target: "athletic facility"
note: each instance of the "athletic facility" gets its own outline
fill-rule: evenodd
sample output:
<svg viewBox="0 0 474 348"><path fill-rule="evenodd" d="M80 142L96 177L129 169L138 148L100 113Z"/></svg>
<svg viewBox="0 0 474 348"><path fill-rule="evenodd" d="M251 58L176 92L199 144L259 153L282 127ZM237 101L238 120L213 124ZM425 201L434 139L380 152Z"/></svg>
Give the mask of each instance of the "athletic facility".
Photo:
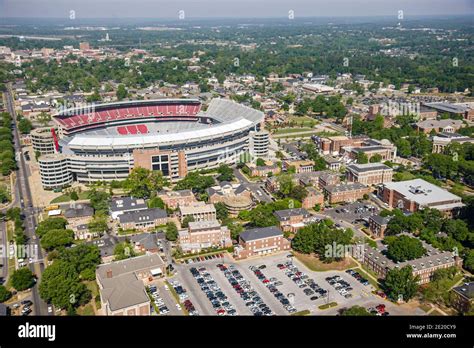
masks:
<svg viewBox="0 0 474 348"><path fill-rule="evenodd" d="M185 176L189 171L215 167L222 163L233 164L244 154L248 153L254 157L265 157L268 153L269 133L260 129L264 116L262 112L226 99L214 99L210 101L206 111L203 111L201 101L194 99L162 99L109 103L80 108L66 109L52 116L58 127L42 133L42 143L44 148L45 134L49 136L50 147L56 151L42 154L39 159L42 181L44 188L55 188L65 186L76 180L85 183L100 181L122 180L126 178L133 167L142 167L152 170L161 170L170 180L176 180Z"/></svg>

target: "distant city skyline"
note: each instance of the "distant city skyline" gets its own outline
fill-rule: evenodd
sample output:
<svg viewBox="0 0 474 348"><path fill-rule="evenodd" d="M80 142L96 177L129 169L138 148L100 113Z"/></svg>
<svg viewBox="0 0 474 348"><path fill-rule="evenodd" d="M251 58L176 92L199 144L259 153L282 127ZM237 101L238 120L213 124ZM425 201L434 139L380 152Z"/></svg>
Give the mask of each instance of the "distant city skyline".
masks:
<svg viewBox="0 0 474 348"><path fill-rule="evenodd" d="M74 10L75 19L102 18L149 18L178 19L179 13L186 18L284 18L294 14L294 18L311 17L336 17L393 16L398 17L399 11L403 11L403 17L426 15L451 15L474 14L474 1L470 0L333 0L242 0L238 1L222 0L76 0L0 0L0 17L7 18L64 18L68 19Z"/></svg>

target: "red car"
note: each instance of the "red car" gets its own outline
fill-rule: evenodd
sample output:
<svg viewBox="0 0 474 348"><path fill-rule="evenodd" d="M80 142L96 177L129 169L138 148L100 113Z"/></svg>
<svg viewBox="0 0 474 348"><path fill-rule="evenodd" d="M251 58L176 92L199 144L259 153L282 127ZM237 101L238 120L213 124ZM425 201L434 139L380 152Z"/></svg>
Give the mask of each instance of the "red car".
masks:
<svg viewBox="0 0 474 348"><path fill-rule="evenodd" d="M262 282L265 283L269 283L269 280L265 278L265 280L264 278Z"/></svg>
<svg viewBox="0 0 474 348"><path fill-rule="evenodd" d="M388 298L387 297L387 296L384 292L380 291L379 290L376 294L384 299Z"/></svg>
<svg viewBox="0 0 474 348"><path fill-rule="evenodd" d="M225 314L225 310L223 309L219 309L217 312L218 315L224 315Z"/></svg>

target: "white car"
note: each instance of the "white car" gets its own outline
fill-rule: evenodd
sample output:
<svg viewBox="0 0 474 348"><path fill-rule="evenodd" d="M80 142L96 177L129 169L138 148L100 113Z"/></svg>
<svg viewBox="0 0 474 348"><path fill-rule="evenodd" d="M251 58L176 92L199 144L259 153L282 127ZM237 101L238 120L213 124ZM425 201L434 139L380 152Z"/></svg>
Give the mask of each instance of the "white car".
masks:
<svg viewBox="0 0 474 348"><path fill-rule="evenodd" d="M180 304L176 304L176 308L179 310L181 310L181 308Z"/></svg>
<svg viewBox="0 0 474 348"><path fill-rule="evenodd" d="M47 310L48 308L48 313L52 313L53 311L53 309L51 305L48 305Z"/></svg>
<svg viewBox="0 0 474 348"><path fill-rule="evenodd" d="M164 286L165 290L169 291L169 289L168 285L165 284Z"/></svg>

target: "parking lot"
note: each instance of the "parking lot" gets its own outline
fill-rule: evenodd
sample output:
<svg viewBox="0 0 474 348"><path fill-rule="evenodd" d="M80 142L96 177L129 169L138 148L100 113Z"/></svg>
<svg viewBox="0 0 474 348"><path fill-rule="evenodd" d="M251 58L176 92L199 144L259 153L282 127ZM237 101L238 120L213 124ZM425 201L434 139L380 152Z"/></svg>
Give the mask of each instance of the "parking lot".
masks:
<svg viewBox="0 0 474 348"><path fill-rule="evenodd" d="M227 303L227 308L235 309L235 313L230 314L221 312L222 315L254 315L255 307L251 304L255 298L259 301L258 305L275 315L287 315L308 309L313 315L335 315L340 308L360 305L368 308L375 307L381 303L386 303L388 312L397 315L406 314L403 308L382 299L372 293L373 286L344 271L313 272L295 258L289 258L287 252L274 255L236 262L227 256L177 266L177 273L175 277L187 290L188 296L200 314L205 315L218 315L219 306L212 302L191 272L191 268L195 268L200 272L205 274L215 287L211 298L216 297L216 292L221 292L225 296L219 304ZM317 307L330 302L336 302L338 307L322 310ZM243 292L253 295L243 296L239 287L243 287ZM226 271L239 273L226 275ZM218 268L219 264L223 265L226 269ZM416 311L409 314L423 314ZM325 278L333 278L331 282ZM256 315L266 315L262 312Z"/></svg>
<svg viewBox="0 0 474 348"><path fill-rule="evenodd" d="M368 219L371 215L375 215L379 213L380 209L372 204L368 203L355 202L355 203L346 204L340 207L325 210L324 214L333 218L335 222L342 220L355 224L364 221L368 224Z"/></svg>

